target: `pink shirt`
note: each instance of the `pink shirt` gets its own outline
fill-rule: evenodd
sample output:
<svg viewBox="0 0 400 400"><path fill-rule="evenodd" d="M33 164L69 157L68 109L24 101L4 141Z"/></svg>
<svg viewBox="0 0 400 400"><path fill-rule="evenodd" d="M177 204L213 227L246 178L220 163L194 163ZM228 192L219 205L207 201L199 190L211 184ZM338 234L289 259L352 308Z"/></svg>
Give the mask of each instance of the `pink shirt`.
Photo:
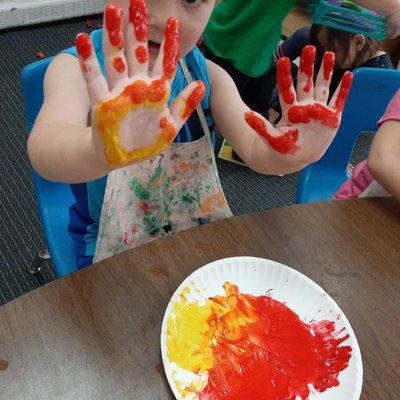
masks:
<svg viewBox="0 0 400 400"><path fill-rule="evenodd" d="M374 179L367 167L367 161L364 161L356 166L352 177L345 182L343 184L334 195L333 199L347 199L360 197L373 182ZM378 122L378 126L389 120L393 120L400 121L400 90L398 90L390 102L383 116Z"/></svg>

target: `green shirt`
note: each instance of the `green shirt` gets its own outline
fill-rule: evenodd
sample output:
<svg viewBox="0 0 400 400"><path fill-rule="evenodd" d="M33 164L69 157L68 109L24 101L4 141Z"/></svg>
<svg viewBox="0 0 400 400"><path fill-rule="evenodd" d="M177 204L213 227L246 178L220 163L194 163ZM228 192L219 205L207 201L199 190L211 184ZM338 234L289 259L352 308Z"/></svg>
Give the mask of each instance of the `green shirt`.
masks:
<svg viewBox="0 0 400 400"><path fill-rule="evenodd" d="M204 33L204 41L208 49L215 55L229 60L238 70L247 75L253 77L261 76L268 71L271 65L273 53L278 45L281 35L281 23L295 4L297 0L222 0L213 13Z"/></svg>

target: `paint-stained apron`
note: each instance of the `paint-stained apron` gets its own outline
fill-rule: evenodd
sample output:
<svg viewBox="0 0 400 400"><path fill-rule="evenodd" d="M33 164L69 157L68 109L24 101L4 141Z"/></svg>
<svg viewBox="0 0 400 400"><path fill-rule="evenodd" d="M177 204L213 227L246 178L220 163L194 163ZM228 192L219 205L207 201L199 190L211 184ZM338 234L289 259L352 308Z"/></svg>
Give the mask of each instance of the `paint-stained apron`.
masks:
<svg viewBox="0 0 400 400"><path fill-rule="evenodd" d="M94 262L101 260L164 236L213 221L232 216L220 183L210 134L202 108L198 106L197 111L205 135L197 141L184 143L173 143L161 156L112 171L108 176L100 220ZM187 81L192 82L190 74L183 60L180 63Z"/></svg>

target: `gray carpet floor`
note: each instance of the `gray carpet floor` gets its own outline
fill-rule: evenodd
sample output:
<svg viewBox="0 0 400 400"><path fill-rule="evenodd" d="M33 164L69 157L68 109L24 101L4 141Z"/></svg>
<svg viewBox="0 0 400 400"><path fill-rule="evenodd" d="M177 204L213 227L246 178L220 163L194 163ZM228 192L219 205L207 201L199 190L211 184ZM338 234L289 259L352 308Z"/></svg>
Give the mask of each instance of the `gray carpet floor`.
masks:
<svg viewBox="0 0 400 400"><path fill-rule="evenodd" d="M88 31L82 21L68 21L63 23L4 32L0 32L0 126L1 130L0 137L0 305L53 280L54 276L50 261L46 264L39 275L30 275L25 268L33 262L34 257L44 245L41 227L38 217L31 177L30 165L26 153L27 133L24 126L24 118L20 82L20 72L24 66L35 61L39 51L51 56L72 45L77 32ZM219 160L219 169L222 183L233 212L237 214L264 210L293 204L295 198L296 174L282 177L274 177L259 175L244 167ZM366 157L371 137L363 137L357 149L354 162Z"/></svg>

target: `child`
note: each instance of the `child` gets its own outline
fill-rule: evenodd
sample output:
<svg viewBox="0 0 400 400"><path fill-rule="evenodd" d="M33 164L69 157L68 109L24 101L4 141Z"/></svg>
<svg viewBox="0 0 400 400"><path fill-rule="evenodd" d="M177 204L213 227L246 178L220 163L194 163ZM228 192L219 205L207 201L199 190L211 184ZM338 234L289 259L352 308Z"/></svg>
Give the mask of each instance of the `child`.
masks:
<svg viewBox="0 0 400 400"><path fill-rule="evenodd" d="M336 199L344 199L361 197L384 196L392 196L400 201L400 176L399 172L400 168L400 91L399 89L389 104L385 113L379 122L379 128L374 138L368 159L357 165L351 178L343 184L334 197Z"/></svg>
<svg viewBox="0 0 400 400"><path fill-rule="evenodd" d="M78 268L119 252L177 231L231 215L218 178L212 144L214 119L223 135L252 169L263 174L287 173L298 170L322 156L335 136L352 80L351 72L345 75L336 95L327 106L327 94L334 63L334 53L326 53L315 87L312 80L316 51L312 46L306 47L302 55L297 94L292 85L289 60L284 58L277 63L278 80L284 117L278 127L273 127L263 118L250 110L242 101L233 81L225 71L211 62L206 62L195 45L206 25L216 0L147 0L148 14L144 0L121 0L118 4L106 2L104 32L96 31L91 38L84 34L77 35L78 60L75 48L56 57L47 71L44 87L44 102L29 139L28 152L33 166L44 178L70 183L76 202L70 211L70 232L75 244Z"/></svg>
<svg viewBox="0 0 400 400"><path fill-rule="evenodd" d="M367 37L361 34L356 34L316 24L313 24L311 28L307 27L300 28L288 39L283 42L276 50L274 56L275 61L284 56L293 61L299 57L304 46L311 44L315 46L317 50L317 65L319 64L318 60L322 60L323 53L328 50L334 52L336 57L336 65L333 74L330 87L330 97L333 95L341 80L346 71L352 71L357 68L367 67L372 68L394 68L388 54L382 51L380 43L376 40ZM274 95L272 102L271 118L274 122L277 117L276 112L280 113L280 108L277 94Z"/></svg>

